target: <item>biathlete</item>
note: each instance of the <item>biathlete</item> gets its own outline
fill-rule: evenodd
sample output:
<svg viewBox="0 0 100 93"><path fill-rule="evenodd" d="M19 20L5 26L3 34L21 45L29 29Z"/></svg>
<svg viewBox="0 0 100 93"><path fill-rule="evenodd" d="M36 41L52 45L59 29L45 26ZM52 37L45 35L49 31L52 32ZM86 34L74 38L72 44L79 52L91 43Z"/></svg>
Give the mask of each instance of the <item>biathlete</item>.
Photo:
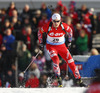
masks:
<svg viewBox="0 0 100 93"><path fill-rule="evenodd" d="M59 60L58 54L64 59L72 71L76 80L78 85L80 86L84 86L86 85L82 82L81 77L79 73L78 69L77 69L73 59L68 49L65 44L66 37L68 37L68 42L67 46L69 47L71 45L72 37L72 29L65 23L61 22L61 17L58 13L54 13L52 16L51 22L49 22L45 25L42 27L41 28L38 32L38 37L40 45L40 49L43 49L43 33L46 33L47 34L46 41L46 47L48 52L50 56L53 61L53 68L59 84L59 87L62 87L62 81L60 75Z"/></svg>

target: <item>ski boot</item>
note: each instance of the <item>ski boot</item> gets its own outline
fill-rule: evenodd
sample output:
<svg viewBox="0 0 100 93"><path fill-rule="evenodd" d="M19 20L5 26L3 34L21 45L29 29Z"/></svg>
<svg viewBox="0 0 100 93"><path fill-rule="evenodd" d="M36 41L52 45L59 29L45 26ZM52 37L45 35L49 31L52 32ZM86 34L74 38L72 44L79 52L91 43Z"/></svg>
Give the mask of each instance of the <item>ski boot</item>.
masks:
<svg viewBox="0 0 100 93"><path fill-rule="evenodd" d="M82 78L78 79L76 79L76 85L82 87L87 87L87 85L83 83L84 82L80 79Z"/></svg>
<svg viewBox="0 0 100 93"><path fill-rule="evenodd" d="M62 82L62 78L59 76L56 77L58 82L58 87L63 87Z"/></svg>

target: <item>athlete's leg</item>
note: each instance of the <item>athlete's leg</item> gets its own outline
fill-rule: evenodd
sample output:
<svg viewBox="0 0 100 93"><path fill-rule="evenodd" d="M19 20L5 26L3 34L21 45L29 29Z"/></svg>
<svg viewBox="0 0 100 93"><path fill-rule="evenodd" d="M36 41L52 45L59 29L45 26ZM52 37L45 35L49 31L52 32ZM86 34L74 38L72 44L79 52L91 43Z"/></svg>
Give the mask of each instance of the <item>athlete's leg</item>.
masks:
<svg viewBox="0 0 100 93"><path fill-rule="evenodd" d="M69 51L66 47L65 45L62 45L58 53L59 53L61 57L65 60L72 71L76 79L77 79L81 78L79 73L78 69L77 69L73 59Z"/></svg>
<svg viewBox="0 0 100 93"><path fill-rule="evenodd" d="M60 72L59 63L59 59L58 54L55 48L52 47L52 45L46 45L47 50L53 62L53 67L54 71L57 76L60 76Z"/></svg>

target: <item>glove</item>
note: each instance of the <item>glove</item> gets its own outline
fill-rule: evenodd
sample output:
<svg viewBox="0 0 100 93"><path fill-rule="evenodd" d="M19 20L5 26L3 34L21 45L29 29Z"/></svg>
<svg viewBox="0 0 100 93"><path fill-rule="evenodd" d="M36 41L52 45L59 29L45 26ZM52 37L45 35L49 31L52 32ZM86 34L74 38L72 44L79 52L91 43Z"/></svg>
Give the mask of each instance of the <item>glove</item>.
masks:
<svg viewBox="0 0 100 93"><path fill-rule="evenodd" d="M44 46L41 42L41 44L39 44L39 48L42 52L44 50Z"/></svg>
<svg viewBox="0 0 100 93"><path fill-rule="evenodd" d="M87 85L85 85L81 79L80 77L80 79L76 79L76 85L82 87L87 87Z"/></svg>
<svg viewBox="0 0 100 93"><path fill-rule="evenodd" d="M68 42L67 45L68 50L71 46L71 42Z"/></svg>
<svg viewBox="0 0 100 93"><path fill-rule="evenodd" d="M68 47L72 46L71 45L71 41L69 44L68 42Z"/></svg>

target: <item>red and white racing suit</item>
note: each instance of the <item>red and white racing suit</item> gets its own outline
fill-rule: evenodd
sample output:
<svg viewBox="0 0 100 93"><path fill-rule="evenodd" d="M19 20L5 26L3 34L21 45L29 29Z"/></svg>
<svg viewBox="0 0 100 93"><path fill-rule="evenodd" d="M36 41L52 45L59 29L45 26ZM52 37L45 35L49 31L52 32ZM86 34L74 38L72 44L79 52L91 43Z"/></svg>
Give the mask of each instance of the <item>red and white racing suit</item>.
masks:
<svg viewBox="0 0 100 93"><path fill-rule="evenodd" d="M51 29L47 35L46 42L46 47L52 60L53 60L53 65L54 71L56 75L60 75L59 60L58 54L66 61L73 73L75 77L75 78L79 79L80 77L80 76L79 72L74 63L74 61L70 53L65 44L65 32L66 31L62 30L62 28L60 24L59 27L57 29L53 27L53 24L51 28ZM49 27L49 23L48 23L42 27L38 32L38 36L39 42L40 43L44 42L42 40L42 35L44 32L48 32ZM68 39L70 43L72 40L72 32L71 28L67 25L68 24L62 23L64 27L68 34Z"/></svg>

